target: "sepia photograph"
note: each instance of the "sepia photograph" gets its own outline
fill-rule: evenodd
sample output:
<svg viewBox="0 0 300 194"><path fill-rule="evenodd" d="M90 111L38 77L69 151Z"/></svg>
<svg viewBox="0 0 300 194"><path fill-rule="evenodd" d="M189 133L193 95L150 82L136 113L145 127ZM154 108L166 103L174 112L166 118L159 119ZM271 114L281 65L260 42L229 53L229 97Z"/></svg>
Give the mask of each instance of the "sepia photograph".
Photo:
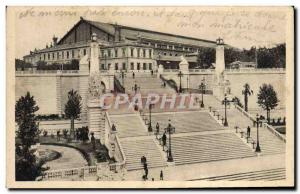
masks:
<svg viewBox="0 0 300 194"><path fill-rule="evenodd" d="M7 188L196 188L291 187L295 186L294 123L294 8L290 6L249 7L155 6L8 6L6 10L6 112Z"/></svg>

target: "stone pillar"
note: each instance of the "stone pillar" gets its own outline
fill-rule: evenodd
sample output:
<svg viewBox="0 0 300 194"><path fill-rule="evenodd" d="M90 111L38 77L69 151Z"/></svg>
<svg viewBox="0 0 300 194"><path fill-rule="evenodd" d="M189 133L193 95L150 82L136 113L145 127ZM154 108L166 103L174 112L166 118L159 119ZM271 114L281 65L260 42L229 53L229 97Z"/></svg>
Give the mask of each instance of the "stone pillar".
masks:
<svg viewBox="0 0 300 194"><path fill-rule="evenodd" d="M99 72L99 66L100 62L99 57L99 52L100 50L99 45L97 41L97 37L96 33L93 33L92 36L92 41L90 45L91 49L90 58L90 74L97 72Z"/></svg>
<svg viewBox="0 0 300 194"><path fill-rule="evenodd" d="M164 72L164 68L163 65L160 64L158 67L158 72L157 70L158 73L157 74L158 79L163 72Z"/></svg>
<svg viewBox="0 0 300 194"><path fill-rule="evenodd" d="M82 109L80 117L82 120L87 121L87 103L88 93L89 83L89 79L88 79L89 77L85 75L80 75L79 80L79 93L82 98Z"/></svg>
<svg viewBox="0 0 300 194"><path fill-rule="evenodd" d="M100 100L98 99L89 99L87 104L88 112L87 110L88 116L88 121L89 131L90 133L93 132L96 139L100 139L101 144L104 144L105 140L105 111L102 110L100 106Z"/></svg>
<svg viewBox="0 0 300 194"><path fill-rule="evenodd" d="M112 91L114 90L114 82L115 68L113 64L112 63L109 69L109 73L108 71L109 74L107 75L108 77L109 84L107 87L106 85L107 89L108 89Z"/></svg>
<svg viewBox="0 0 300 194"><path fill-rule="evenodd" d="M57 74L59 75L56 75L56 106L57 114L61 115L62 113L63 115L62 102L62 98L61 83L62 85L61 80L61 74Z"/></svg>
<svg viewBox="0 0 300 194"><path fill-rule="evenodd" d="M181 78L181 84L182 88L187 88L188 86L188 84L186 80L187 80L187 76L189 75L189 64L187 60L182 56L181 57L181 62L179 64L179 70L182 72L183 76ZM178 85L180 84L179 82ZM179 78L178 79L179 81Z"/></svg>
<svg viewBox="0 0 300 194"><path fill-rule="evenodd" d="M221 74L224 72L225 68L225 64L224 49L224 43L223 39L219 38L216 43L217 44L216 49L216 70L217 80L219 84L221 80L220 79Z"/></svg>

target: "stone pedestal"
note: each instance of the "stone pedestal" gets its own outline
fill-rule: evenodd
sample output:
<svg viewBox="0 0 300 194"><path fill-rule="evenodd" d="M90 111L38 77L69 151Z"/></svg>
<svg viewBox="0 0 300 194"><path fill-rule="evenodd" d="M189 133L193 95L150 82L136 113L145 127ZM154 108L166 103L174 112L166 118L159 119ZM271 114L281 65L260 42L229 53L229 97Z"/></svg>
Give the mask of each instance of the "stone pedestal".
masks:
<svg viewBox="0 0 300 194"><path fill-rule="evenodd" d="M87 104L88 112L87 110L88 119L89 133L93 132L96 139L100 139L100 142L103 144L105 141L105 113L100 106L100 100L98 99L89 99Z"/></svg>
<svg viewBox="0 0 300 194"><path fill-rule="evenodd" d="M158 65L157 74L158 79L163 72L164 72L164 68L163 65L160 64Z"/></svg>
<svg viewBox="0 0 300 194"><path fill-rule="evenodd" d="M213 95L219 100L224 100L225 94L225 89L224 85L215 85L213 88Z"/></svg>

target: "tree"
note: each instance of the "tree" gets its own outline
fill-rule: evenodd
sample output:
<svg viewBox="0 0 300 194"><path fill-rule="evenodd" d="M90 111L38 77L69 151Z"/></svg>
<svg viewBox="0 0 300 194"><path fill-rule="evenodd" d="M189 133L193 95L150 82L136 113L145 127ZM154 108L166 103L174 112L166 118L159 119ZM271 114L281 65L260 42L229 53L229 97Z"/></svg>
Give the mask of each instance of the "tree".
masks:
<svg viewBox="0 0 300 194"><path fill-rule="evenodd" d="M29 148L36 143L36 139L39 135L39 131L38 127L36 123L35 112L39 110L39 107L37 106L33 96L32 97L28 91L25 97L23 96L16 102L15 109L15 121L18 126L16 133L16 156L15 164L16 172L15 171L17 181L32 181L36 179L41 173L42 168L41 167L42 164L38 163L35 156Z"/></svg>
<svg viewBox="0 0 300 194"><path fill-rule="evenodd" d="M275 108L278 104L279 100L278 100L276 92L273 87L272 85L268 84L263 84L260 88L258 95L258 100L257 102L261 108L262 106L262 108L267 111L267 118L269 124L270 122L270 111Z"/></svg>
<svg viewBox="0 0 300 194"><path fill-rule="evenodd" d="M211 67L211 64L215 62L215 50L216 49L212 48L201 47L199 50L199 52L197 56L197 63L198 67L200 67L202 69L206 69Z"/></svg>
<svg viewBox="0 0 300 194"><path fill-rule="evenodd" d="M242 90L242 94L244 95L244 105L245 105L244 109L247 113L248 109L248 95L249 97L252 93L253 95L253 92L250 88L250 86L247 82L244 86L244 90Z"/></svg>
<svg viewBox="0 0 300 194"><path fill-rule="evenodd" d="M75 134L74 133L74 120L78 118L81 112L81 97L77 92L72 89L72 90L68 92L68 100L65 106L65 114L66 118L71 119L71 133Z"/></svg>

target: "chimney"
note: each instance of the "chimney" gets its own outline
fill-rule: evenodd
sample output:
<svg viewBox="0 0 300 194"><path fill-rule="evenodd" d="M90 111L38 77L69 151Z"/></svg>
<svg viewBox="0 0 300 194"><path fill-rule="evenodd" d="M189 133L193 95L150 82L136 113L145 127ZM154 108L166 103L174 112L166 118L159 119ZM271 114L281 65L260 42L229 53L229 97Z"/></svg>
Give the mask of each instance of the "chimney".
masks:
<svg viewBox="0 0 300 194"><path fill-rule="evenodd" d="M54 34L53 39L53 46L56 46L57 44L58 37L57 39L57 36L56 38Z"/></svg>

